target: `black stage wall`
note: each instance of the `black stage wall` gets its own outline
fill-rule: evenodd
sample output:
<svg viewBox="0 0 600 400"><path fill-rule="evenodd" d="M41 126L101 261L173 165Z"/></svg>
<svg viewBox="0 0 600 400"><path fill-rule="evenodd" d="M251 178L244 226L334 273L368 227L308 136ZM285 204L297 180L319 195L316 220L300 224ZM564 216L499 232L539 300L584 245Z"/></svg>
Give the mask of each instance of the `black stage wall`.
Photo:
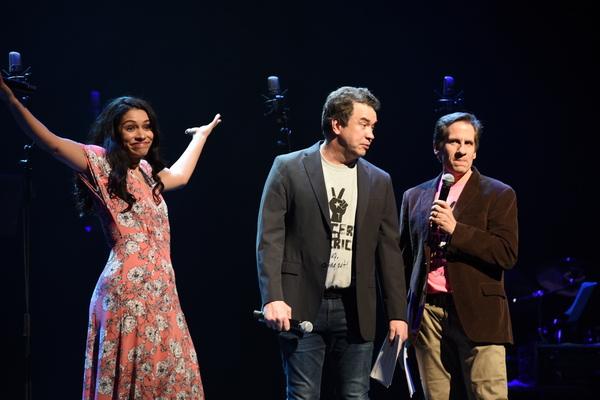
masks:
<svg viewBox="0 0 600 400"><path fill-rule="evenodd" d="M458 90L464 90L466 108L484 121L485 129L476 164L482 173L511 184L518 194L520 217L520 262L507 276L509 296L519 298L541 288L535 277L537 269L554 260L570 257L587 261L597 269L594 234L597 214L595 172L598 126L593 117L596 112L598 33L594 4L577 0L565 3L501 1L317 1L289 2L263 1L121 1L8 3L2 6L0 32L0 67L8 70L8 52L20 51L24 66L32 66L31 83L39 88L27 106L55 133L83 142L91 119L90 91L100 91L103 102L126 93L150 100L161 120L166 158L173 163L189 140L182 132L188 127L206 123L219 111L224 122L212 133L191 183L183 190L166 194L172 227L172 254L182 304L198 351L208 399L281 398L284 384L274 335L252 317L252 311L260 307L254 252L256 218L262 186L275 155L278 125L265 115L266 77L276 74L287 93L293 150L305 147L320 139L320 112L327 93L343 85L369 87L382 101L375 141L366 158L391 173L398 200L403 191L438 174L441 167L432 154L431 134L438 115L434 111L444 75L454 76ZM71 171L38 149L34 149L34 191L31 207L31 257L32 373L34 398L65 399L80 396L89 298L109 253L96 220L77 217L71 196ZM1 239L1 331L0 394L9 400L23 397L23 352L22 321L25 308L19 206L22 147L29 142L2 105L0 109ZM512 310L517 342L508 353L528 343L537 326L535 304L523 302ZM388 390L373 383L373 399L408 398L400 374ZM545 304L543 319L559 317L574 298L552 294Z"/></svg>

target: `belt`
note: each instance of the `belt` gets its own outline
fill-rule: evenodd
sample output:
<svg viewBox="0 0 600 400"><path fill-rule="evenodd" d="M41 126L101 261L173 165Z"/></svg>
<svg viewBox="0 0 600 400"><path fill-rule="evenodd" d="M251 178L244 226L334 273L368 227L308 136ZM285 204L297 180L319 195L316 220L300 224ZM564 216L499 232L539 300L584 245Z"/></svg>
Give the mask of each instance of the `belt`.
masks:
<svg viewBox="0 0 600 400"><path fill-rule="evenodd" d="M323 296L324 299L338 299L344 297L346 297L354 293L355 293L355 289L352 287L348 288L341 288L336 289L332 288L328 289L325 290Z"/></svg>
<svg viewBox="0 0 600 400"><path fill-rule="evenodd" d="M452 294L446 293L432 293L426 295L426 302L427 304L439 307L449 306L454 304L453 298Z"/></svg>

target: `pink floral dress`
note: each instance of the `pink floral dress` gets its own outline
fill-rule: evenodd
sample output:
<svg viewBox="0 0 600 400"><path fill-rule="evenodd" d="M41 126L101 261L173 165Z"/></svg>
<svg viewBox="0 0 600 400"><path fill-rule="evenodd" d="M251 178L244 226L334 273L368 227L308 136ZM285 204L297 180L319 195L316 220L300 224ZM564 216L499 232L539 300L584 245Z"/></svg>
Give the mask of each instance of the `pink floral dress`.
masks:
<svg viewBox="0 0 600 400"><path fill-rule="evenodd" d="M170 258L170 232L167 207L163 199L157 205L152 194L151 166L143 159L139 166L146 180L142 182L131 170L127 178L128 191L135 196L136 202L130 211L122 212L128 207L124 200L108 194L108 178L110 171L105 149L91 145L82 145L87 157L91 176L79 175L89 188L103 227L105 236L112 249L107 263L98 281L91 300L85 366L83 400L172 400L204 400L204 395L196 353L180 305Z"/></svg>

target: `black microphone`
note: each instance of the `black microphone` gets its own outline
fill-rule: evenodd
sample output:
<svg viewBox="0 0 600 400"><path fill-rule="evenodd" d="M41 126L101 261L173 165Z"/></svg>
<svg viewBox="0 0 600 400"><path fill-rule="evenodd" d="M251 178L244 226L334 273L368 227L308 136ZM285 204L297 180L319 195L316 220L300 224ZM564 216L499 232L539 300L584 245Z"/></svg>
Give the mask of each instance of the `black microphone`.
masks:
<svg viewBox="0 0 600 400"><path fill-rule="evenodd" d="M18 91L28 92L32 93L37 91L37 87L29 84L28 83L15 80L8 78L3 77L3 82L10 88L14 90L20 90Z"/></svg>
<svg viewBox="0 0 600 400"><path fill-rule="evenodd" d="M448 197L451 186L454 184L454 176L451 174L447 173L442 176L442 186L440 190L440 194L438 200L446 201Z"/></svg>
<svg viewBox="0 0 600 400"><path fill-rule="evenodd" d="M454 176L451 174L447 173L442 176L442 186L440 190L440 194L438 198L438 200L446 201L448 197L451 186L454 184ZM432 230L435 231L438 229L438 225L434 222L432 222L431 227Z"/></svg>
<svg viewBox="0 0 600 400"><path fill-rule="evenodd" d="M299 330L304 333L308 333L312 332L313 328L313 324L309 321L300 321L292 319L289 319L291 328ZM264 312L255 310L254 309L253 316L259 319L259 321L264 322Z"/></svg>

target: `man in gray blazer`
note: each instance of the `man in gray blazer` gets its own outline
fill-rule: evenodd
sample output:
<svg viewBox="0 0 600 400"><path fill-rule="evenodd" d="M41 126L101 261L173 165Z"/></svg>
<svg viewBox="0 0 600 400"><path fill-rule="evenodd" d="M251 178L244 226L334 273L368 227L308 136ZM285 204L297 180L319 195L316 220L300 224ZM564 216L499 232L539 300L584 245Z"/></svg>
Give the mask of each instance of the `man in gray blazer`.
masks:
<svg viewBox="0 0 600 400"><path fill-rule="evenodd" d="M507 399L507 382L504 345L513 341L508 305L504 288L504 270L513 268L517 259L518 235L516 195L512 188L501 182L482 175L472 165L477 153L482 125L472 114L454 113L442 117L437 122L434 135L434 152L443 164L444 179L453 182L445 201L438 199L442 186L442 175L405 192L401 209L401 247L407 268L412 270L409 294L409 338L414 345L425 395L427 400L450 399Z"/></svg>
<svg viewBox="0 0 600 400"><path fill-rule="evenodd" d="M257 237L257 263L264 318L268 327L277 330L287 384L287 399L319 399L322 367L326 355L334 368L337 399L368 399L369 379L375 333L377 290L379 284L389 325L388 340L404 340L407 336L404 266L400 250L396 204L390 175L363 159L373 140L379 102L366 88L342 87L329 95L323 108L322 127L325 139L306 149L277 157L267 179L261 200ZM290 319L312 322L314 328L311 333L290 329Z"/></svg>

